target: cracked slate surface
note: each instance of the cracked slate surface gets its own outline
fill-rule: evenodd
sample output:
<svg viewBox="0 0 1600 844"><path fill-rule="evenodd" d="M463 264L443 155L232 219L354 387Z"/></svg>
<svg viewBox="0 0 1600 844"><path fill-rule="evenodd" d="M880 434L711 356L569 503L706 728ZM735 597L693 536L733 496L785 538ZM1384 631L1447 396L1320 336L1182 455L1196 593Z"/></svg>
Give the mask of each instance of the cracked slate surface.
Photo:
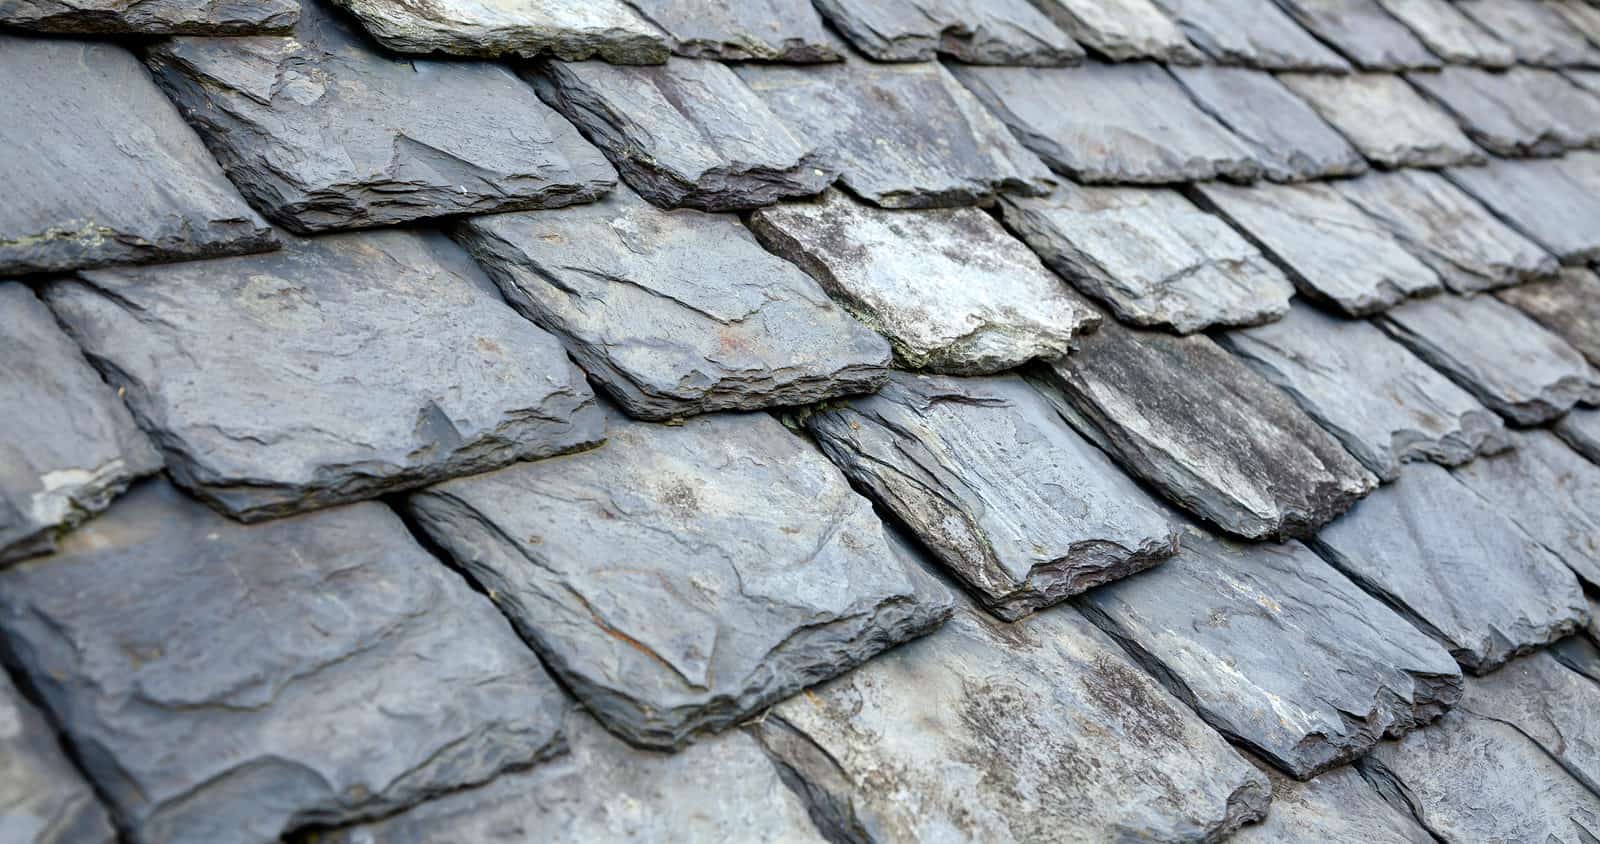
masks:
<svg viewBox="0 0 1600 844"><path fill-rule="evenodd" d="M1514 161L1495 159L1486 167L1463 167L1446 171L1447 177L1516 230L1544 248L1564 263L1580 265L1600 258L1600 199L1596 195L1593 182L1597 173L1585 172L1586 161L1562 158ZM1600 112L1596 112L1595 124L1600 129Z"/></svg>
<svg viewBox="0 0 1600 844"><path fill-rule="evenodd" d="M267 255L145 268L97 271L47 285L43 295L71 334L114 385L124 390L136 417L166 455L173 478L208 503L240 519L255 520L362 498L597 444L604 439L603 416L581 371L568 360L559 342L508 308L484 274L444 236L403 230L286 240L285 250Z"/></svg>
<svg viewBox="0 0 1600 844"><path fill-rule="evenodd" d="M248 2L233 0L93 0L0 0L0 23L17 28L53 33L168 35L241 35L280 32L292 27L301 11L299 0L252 0Z"/></svg>
<svg viewBox="0 0 1600 844"><path fill-rule="evenodd" d="M1580 31L1574 29L1556 9L1555 5L1537 0L1459 0L1455 6L1512 48L1518 61L1531 65L1600 67L1600 50L1588 42Z"/></svg>
<svg viewBox="0 0 1600 844"><path fill-rule="evenodd" d="M1423 97L1400 76L1390 74L1360 73L1343 76L1296 74L1285 74L1278 78L1381 168L1434 167L1483 163L1486 157L1446 112Z"/></svg>
<svg viewBox="0 0 1600 844"><path fill-rule="evenodd" d="M1100 57L1115 61L1147 59L1178 64L1197 64L1204 60L1203 54L1189 42L1178 25L1150 0L1036 0L1035 5L1068 35Z"/></svg>
<svg viewBox="0 0 1600 844"><path fill-rule="evenodd" d="M1377 0L1278 0L1279 4L1310 33L1333 47L1363 70L1395 71L1439 67L1441 61L1420 42L1406 26L1383 9Z"/></svg>
<svg viewBox="0 0 1600 844"><path fill-rule="evenodd" d="M1291 182L1324 177L1357 175L1369 169L1365 158L1309 105L1270 74L1243 68L1210 65L1193 67L1172 67L1168 68L1198 105L1248 146L1267 180Z"/></svg>
<svg viewBox="0 0 1600 844"><path fill-rule="evenodd" d="M1299 26L1271 0L1153 0L1170 15L1193 43L1210 58L1220 64L1241 65L1270 70L1295 70L1345 72L1351 68L1346 61Z"/></svg>
<svg viewBox="0 0 1600 844"><path fill-rule="evenodd" d="M1383 8L1407 26L1431 51L1450 64L1462 63L1490 67L1506 67L1512 65L1516 59L1512 49L1461 12L1453 0L1377 0Z"/></svg>
<svg viewBox="0 0 1600 844"><path fill-rule="evenodd" d="M1589 269L1567 268L1557 278L1505 289L1496 293L1501 300L1516 307L1578 350L1593 366L1600 366L1600 279Z"/></svg>
<svg viewBox="0 0 1600 844"><path fill-rule="evenodd" d="M17 690L4 671L0 669L0 837L15 844L112 844L117 838L108 813L72 762L66 757L50 724Z"/></svg>
<svg viewBox="0 0 1600 844"><path fill-rule="evenodd" d="M1541 544L1561 558L1579 577L1593 587L1600 588L1600 467L1585 461L1550 431L1536 429L1517 433L1511 451L1469 463L1455 471L1457 477Z"/></svg>
<svg viewBox="0 0 1600 844"><path fill-rule="evenodd" d="M1559 155L1564 149L1594 145L1600 141L1600 99L1552 70L1520 66L1496 73L1479 68L1450 65L1437 72L1408 74L1405 78L1450 112L1471 139L1494 154L1508 156ZM1503 165L1498 158L1489 163Z"/></svg>
<svg viewBox="0 0 1600 844"><path fill-rule="evenodd" d="M1353 765L1327 771L1308 781L1298 782L1263 766L1272 783L1272 804L1267 816L1261 823L1243 827L1230 841L1236 844L1324 844L1329 841L1362 842L1366 844L1437 844L1435 840L1405 808L1392 806L1366 781Z"/></svg>
<svg viewBox="0 0 1600 844"><path fill-rule="evenodd" d="M1517 659L1491 675L1473 680L1459 707L1471 715L1511 725L1555 759L1569 774L1600 796L1600 685L1561 664L1549 652L1539 652Z"/></svg>
<svg viewBox="0 0 1600 844"><path fill-rule="evenodd" d="M429 0L331 0L352 13L376 39L390 49L402 53L441 53L459 56L519 56L527 58L548 55L564 60L577 61L593 58L620 64L654 64L667 61L672 39L637 15L624 0Z"/></svg>
<svg viewBox="0 0 1600 844"><path fill-rule="evenodd" d="M624 0L636 11L671 37L674 54L694 58L794 62L828 62L842 58L825 29L820 16L808 0Z"/></svg>
<svg viewBox="0 0 1600 844"><path fill-rule="evenodd" d="M1085 52L1027 0L816 0L816 7L855 48L876 60L890 62L930 61L942 55L964 62L983 64L1055 66L1074 63L1082 59Z"/></svg>

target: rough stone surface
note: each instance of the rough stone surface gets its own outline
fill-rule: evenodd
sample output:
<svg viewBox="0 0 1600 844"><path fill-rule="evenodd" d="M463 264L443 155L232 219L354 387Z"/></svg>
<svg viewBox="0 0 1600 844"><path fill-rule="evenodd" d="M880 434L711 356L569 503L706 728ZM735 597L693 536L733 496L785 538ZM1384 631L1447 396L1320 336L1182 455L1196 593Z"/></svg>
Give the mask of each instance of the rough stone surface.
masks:
<svg viewBox="0 0 1600 844"><path fill-rule="evenodd" d="M1345 76L1286 74L1279 78L1352 142L1373 162L1382 167L1436 167L1482 163L1486 158L1448 114L1424 98L1399 75L1364 73Z"/></svg>
<svg viewBox="0 0 1600 844"><path fill-rule="evenodd" d="M1600 67L1600 49L1589 43L1581 32L1571 26L1553 4L1539 0L1458 0L1457 7L1487 30L1511 47L1518 61L1530 65Z"/></svg>
<svg viewBox="0 0 1600 844"><path fill-rule="evenodd" d="M1436 844L1436 840L1404 809L1392 806L1365 780L1355 767L1348 766L1328 771L1306 782L1298 782L1269 769L1264 769L1271 780L1273 801L1266 817L1261 823L1244 827L1229 840L1235 844L1325 844L1330 841L1359 842L1366 844Z"/></svg>
<svg viewBox="0 0 1600 844"><path fill-rule="evenodd" d="M1546 0L1546 6L1553 8L1570 27L1584 36L1592 44L1600 43L1600 9L1585 0Z"/></svg>
<svg viewBox="0 0 1600 844"><path fill-rule="evenodd" d="M1471 139L1495 154L1508 156L1557 155L1567 148L1593 145L1600 141L1600 98L1573 83L1554 70L1518 66L1501 72L1451 65L1438 72L1409 74L1407 79L1445 108L1459 123Z"/></svg>
<svg viewBox="0 0 1600 844"><path fill-rule="evenodd" d="M813 446L765 413L695 416L678 428L614 419L605 448L440 484L412 496L409 506L424 529L487 589L567 686L612 730L635 744L658 748L681 748L695 733L729 728L805 687L852 668L896 643L921 635L945 621L951 598L889 539L870 505Z"/></svg>
<svg viewBox="0 0 1600 844"><path fill-rule="evenodd" d="M1378 481L1283 393L1203 335L1181 338L1155 332L1135 332L1107 321L1073 356L1041 370L1062 410L1085 435L1175 503L1232 533L1249 538L1284 537L1313 532L1375 487Z"/></svg>
<svg viewBox="0 0 1600 844"><path fill-rule="evenodd" d="M1364 316L1385 311L1410 297L1436 294L1443 284L1435 272L1394 239L1384 226L1346 199L1333 186L1317 183L1279 186L1261 185L1246 187L1212 183L1194 187L1202 203L1234 225L1282 268L1302 294L1352 316Z"/></svg>
<svg viewBox="0 0 1600 844"><path fill-rule="evenodd" d="M6 185L7 201L0 203L0 275L255 252L276 247L272 231L234 190L204 146L130 52L116 45L59 39L26 38L0 34L0 141L0 184Z"/></svg>
<svg viewBox="0 0 1600 844"><path fill-rule="evenodd" d="M1425 460L1451 466L1468 462L1478 455L1502 451L1512 443L1501 419L1458 386L1369 323L1330 316L1301 304L1280 322L1222 335L1219 340L1271 383L1287 392L1303 409L1381 480L1392 481L1399 477L1402 463Z"/></svg>
<svg viewBox="0 0 1600 844"><path fill-rule="evenodd" d="M1269 180L1288 182L1333 176L1357 175L1369 169L1366 160L1344 137L1327 124L1313 109L1270 74L1241 68L1210 65L1199 67L1175 67L1169 68L1197 104L1245 143Z"/></svg>
<svg viewBox="0 0 1600 844"><path fill-rule="evenodd" d="M1027 0L816 0L816 6L841 34L861 52L878 61L931 61L941 54L965 63L1055 66L1081 61L1084 51Z"/></svg>
<svg viewBox="0 0 1600 844"><path fill-rule="evenodd" d="M52 550L57 535L101 511L136 478L159 470L162 461L117 395L84 358L77 345L59 329L49 309L22 284L0 281L0 361L0 407L12 409L0 431L0 564Z"/></svg>
<svg viewBox="0 0 1600 844"><path fill-rule="evenodd" d="M838 175L822 167L812 148L797 138L727 66L711 60L673 59L663 66L627 67L596 61L575 63L547 62L530 79L547 102L562 112L613 161L629 184L644 198L664 207L688 206L712 211L745 209L770 204L786 197L814 195L828 186Z"/></svg>
<svg viewBox="0 0 1600 844"><path fill-rule="evenodd" d="M1204 60L1203 54L1191 44L1177 25L1150 0L1034 0L1036 6L1060 26L1063 31L1100 57L1114 61L1148 59L1179 64L1196 64Z"/></svg>
<svg viewBox="0 0 1600 844"><path fill-rule="evenodd" d="M1596 683L1600 683L1600 646L1596 646L1592 630L1589 636L1571 636L1556 643L1549 648L1550 655L1569 669L1585 677ZM1598 608L1591 602L1591 613L1600 612Z"/></svg>
<svg viewBox="0 0 1600 844"><path fill-rule="evenodd" d="M1575 349L1516 309L1492 297L1439 296L1398 307L1380 318L1380 325L1400 342L1514 424L1537 425L1557 419L1578 403L1593 404L1600 400L1600 376Z"/></svg>
<svg viewBox="0 0 1600 844"><path fill-rule="evenodd" d="M108 814L85 781L63 753L53 729L12 684L4 671L0 671L0 839L16 844L111 844L117 839Z"/></svg>
<svg viewBox="0 0 1600 844"><path fill-rule="evenodd" d="M401 53L442 53L463 56L551 56L572 62L595 58L616 64L654 64L666 61L673 45L669 37L637 15L624 0L368 0L332 0L357 17L365 27L384 46Z"/></svg>
<svg viewBox="0 0 1600 844"><path fill-rule="evenodd" d="M1114 64L1091 62L1077 68L1052 70L959 66L951 69L1023 142L1055 170L1082 182L1169 183L1221 178L1249 180L1262 172L1249 147L1198 106L1162 66L1149 62Z"/></svg>
<svg viewBox="0 0 1600 844"><path fill-rule="evenodd" d="M1567 159L1511 160L1496 158L1486 167L1456 168L1445 172L1449 179L1518 231L1567 264L1583 264L1600 258L1600 197L1587 182L1587 175L1577 171L1581 164ZM1596 126L1600 128L1600 114L1596 114Z"/></svg>
<svg viewBox="0 0 1600 844"><path fill-rule="evenodd" d="M1556 557L1442 467L1421 462L1408 467L1398 482L1382 487L1309 541L1324 557L1370 591L1381 596L1416 625L1446 647L1460 664L1474 673L1488 673L1520 653L1541 647L1577 630L1588 618L1578 579Z"/></svg>
<svg viewBox="0 0 1600 844"><path fill-rule="evenodd" d="M887 337L901 366L953 374L982 374L1008 370L1034 358L1064 356L1073 346L1077 335L1096 326L1101 318L1020 242L1010 237L995 220L977 209L891 211L871 208L832 190L817 203L794 203L757 211L749 218L753 229L767 247L805 269L848 310Z"/></svg>
<svg viewBox="0 0 1600 844"><path fill-rule="evenodd" d="M1555 279L1505 289L1495 294L1503 301L1516 307L1578 350L1594 366L1600 366L1600 278L1588 269L1567 268Z"/></svg>
<svg viewBox="0 0 1600 844"><path fill-rule="evenodd" d="M1457 470L1456 476L1540 543L1557 555L1587 583L1600 589L1600 467L1584 460L1550 431L1535 429L1518 434L1511 452L1475 461Z"/></svg>
<svg viewBox="0 0 1600 844"><path fill-rule="evenodd" d="M1278 0L1279 5L1316 37L1332 46L1363 70L1391 71L1439 67L1440 61L1412 33L1407 27L1384 10L1377 0Z"/></svg>
<svg viewBox="0 0 1600 844"><path fill-rule="evenodd" d="M1069 427L1043 397L1018 376L964 379L897 373L879 394L809 415L804 422L831 459L861 488L909 527L937 559L996 615L1011 621L1085 590L1154 565L1177 551L1178 534L1168 510L1119 470L1113 462Z"/></svg>
<svg viewBox="0 0 1600 844"><path fill-rule="evenodd" d="M292 28L301 10L297 0L252 0L248 3L232 0L61 0L0 0L0 25L53 33L129 34L150 35L238 35L280 32Z"/></svg>
<svg viewBox="0 0 1600 844"><path fill-rule="evenodd" d="M156 44L146 57L158 81L198 129L237 186L276 222L301 233L390 225L439 216L550 207L593 200L616 185L616 173L564 118L550 110L511 70L494 64L400 59L377 52L358 31L331 12L309 6L290 38L181 38Z"/></svg>
<svg viewBox="0 0 1600 844"><path fill-rule="evenodd" d="M1336 189L1439 275L1445 286L1458 294L1508 286L1556 273L1559 262L1541 248L1494 217L1488 210L1440 174L1403 169L1392 173L1373 173L1357 179L1334 183Z"/></svg>
<svg viewBox="0 0 1600 844"><path fill-rule="evenodd" d="M671 37L675 54L696 58L796 62L828 62L842 58L823 26L821 18L808 0L625 0L628 4Z"/></svg>
<svg viewBox="0 0 1600 844"><path fill-rule="evenodd" d="M1264 69L1345 72L1351 68L1346 61L1299 26L1271 0L1153 0L1175 20L1180 28L1201 51L1218 63L1244 65Z"/></svg>
<svg viewBox="0 0 1600 844"><path fill-rule="evenodd" d="M1283 273L1224 221L1199 209L1177 192L1163 188L1108 188L1064 186L1047 199L1007 199L1003 206L1005 220L1051 268L1082 290L1111 307L1119 318L1138 325L1168 327L1185 334L1218 326L1256 325L1283 317L1295 289Z"/></svg>
<svg viewBox="0 0 1600 844"><path fill-rule="evenodd" d="M840 183L857 196L882 207L903 208L988 204L999 191L1032 195L1046 194L1055 181L1049 169L939 63L885 65L855 61L826 67L740 66L737 70L741 78L804 140L815 147L823 168L840 172Z"/></svg>
<svg viewBox="0 0 1600 844"><path fill-rule="evenodd" d="M386 814L446 790L486 781L505 768L528 764L561 750L562 693L492 605L416 544L393 510L371 502L249 527L220 517L161 481L134 489L106 514L65 539L57 556L0 571L0 620L17 663L46 702L134 841L273 842L288 829Z"/></svg>
<svg viewBox="0 0 1600 844"><path fill-rule="evenodd" d="M1463 14L1452 0L1377 0L1383 8L1411 29L1428 48L1447 63L1476 65L1490 67L1506 67L1515 63L1515 55L1510 47Z"/></svg>
<svg viewBox="0 0 1600 844"><path fill-rule="evenodd" d="M1575 409L1553 425L1552 430L1576 451L1594 463L1600 464L1600 410Z"/></svg>
<svg viewBox="0 0 1600 844"><path fill-rule="evenodd" d="M135 415L166 454L173 478L218 509L251 521L352 500L596 444L603 439L604 418L582 373L567 359L559 342L506 307L492 284L463 253L439 235L384 231L295 241L271 255L141 269L95 271L45 288L46 300L100 369L125 393Z"/></svg>
<svg viewBox="0 0 1600 844"><path fill-rule="evenodd" d="M584 370L633 417L660 420L719 410L806 404L837 396L874 391L882 384L893 355L886 341L850 317L802 270L763 249L736 217L689 210L662 211L622 189L600 203L556 212L483 216L463 222L453 233L497 282L513 308L560 337Z"/></svg>
<svg viewBox="0 0 1600 844"><path fill-rule="evenodd" d="M1600 685L1565 667L1545 651L1519 658L1493 673L1472 682L1459 707L1469 714L1514 726L1558 762L1571 775L1595 793L1600 807Z"/></svg>
<svg viewBox="0 0 1600 844"><path fill-rule="evenodd" d="M1365 754L1383 737L1401 735L1436 718L1461 696L1461 670L1441 647L1297 542L1281 545L1232 543L1191 527L1181 539L1184 551L1158 569L1092 590L1079 604L1084 612L1223 735L1243 743L1295 777L1305 779Z"/></svg>
<svg viewBox="0 0 1600 844"><path fill-rule="evenodd" d="M1211 842L1265 813L1269 797L1266 777L1123 656L1113 643L1069 607L1059 607L1012 626L965 609L937 634L885 654L860 669L777 707L754 727L763 742L808 792L825 834L836 840L892 842L934 841Z"/></svg>

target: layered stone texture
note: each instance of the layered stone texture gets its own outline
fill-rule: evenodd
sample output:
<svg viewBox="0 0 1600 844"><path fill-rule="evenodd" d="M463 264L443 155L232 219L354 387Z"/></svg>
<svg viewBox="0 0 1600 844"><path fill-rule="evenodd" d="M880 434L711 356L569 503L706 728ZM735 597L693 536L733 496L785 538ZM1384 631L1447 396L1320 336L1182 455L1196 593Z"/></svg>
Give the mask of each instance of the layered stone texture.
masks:
<svg viewBox="0 0 1600 844"><path fill-rule="evenodd" d="M1282 182L1294 182L1327 177L1357 175L1369 169L1365 158L1338 132L1328 125L1309 105L1270 74L1243 68L1206 65L1195 67L1174 67L1168 68L1198 105L1247 145L1266 179Z"/></svg>
<svg viewBox="0 0 1600 844"><path fill-rule="evenodd" d="M3 0L0 4L0 22L7 26L50 33L160 35L244 35L282 32L292 27L300 13L300 4L295 0L256 0L246 3L229 0L40 0Z"/></svg>
<svg viewBox="0 0 1600 844"><path fill-rule="evenodd" d="M854 47L875 60L889 62L931 61L942 55L966 63L982 64L1051 66L1075 63L1083 58L1083 50L1027 0L817 0L816 6Z"/></svg>
<svg viewBox="0 0 1600 844"><path fill-rule="evenodd" d="M1156 4L1169 14L1193 43L1212 60L1221 64L1249 66L1264 69L1345 72L1351 68L1346 61L1299 26L1271 0L1153 0Z"/></svg>
<svg viewBox="0 0 1600 844"><path fill-rule="evenodd" d="M1579 351L1592 365L1600 366L1600 279L1589 269L1570 268L1562 271L1559 277L1548 281L1523 285L1499 291L1496 295L1503 301L1516 307Z"/></svg>
<svg viewBox="0 0 1600 844"><path fill-rule="evenodd" d="M1372 162L1385 168L1414 167L1437 167L1482 163L1486 158L1449 115L1427 100L1398 75L1363 72L1347 76L1288 74L1279 78L1347 138Z"/></svg>
<svg viewBox="0 0 1600 844"><path fill-rule="evenodd" d="M1391 71L1439 67L1440 61L1401 22L1386 12L1377 0L1278 0L1279 4L1312 34L1336 49L1361 69L1369 71Z"/></svg>
<svg viewBox="0 0 1600 844"><path fill-rule="evenodd" d="M1476 198L1502 220L1566 264L1582 265L1600 258L1600 197L1596 191L1600 169L1593 169L1592 159L1572 158L1514 161L1497 158L1486 167L1455 168L1446 172L1451 181ZM1595 125L1600 128L1600 113L1596 113Z"/></svg>
<svg viewBox="0 0 1600 844"><path fill-rule="evenodd" d="M1413 73L1406 78L1449 112L1473 141L1499 156L1556 155L1569 148L1595 145L1600 139L1600 98L1571 82L1555 71L1521 66L1498 72L1452 64L1435 73Z"/></svg>
<svg viewBox="0 0 1600 844"><path fill-rule="evenodd" d="M403 53L441 53L459 56L551 56L572 62L593 58L616 64L656 64L667 60L673 43L668 36L639 16L624 0L430 0L421 3L410 0L332 0L358 18L371 35L389 49Z"/></svg>
<svg viewBox="0 0 1600 844"><path fill-rule="evenodd" d="M1600 467L1581 459L1552 432L1536 429L1517 434L1514 449L1500 455L1476 461L1457 470L1456 476L1546 548L1555 553L1587 583L1600 589Z"/></svg>
<svg viewBox="0 0 1600 844"><path fill-rule="evenodd" d="M1488 31L1510 46L1518 62L1542 66L1567 66L1600 67L1600 51L1564 18L1555 4L1531 0L1462 0L1457 7Z"/></svg>
<svg viewBox="0 0 1600 844"><path fill-rule="evenodd" d="M628 4L671 37L673 53L683 56L733 61L823 62L840 60L842 56L823 26L821 18L808 0L625 0Z"/></svg>
<svg viewBox="0 0 1600 844"><path fill-rule="evenodd" d="M1267 816L1262 822L1244 827L1229 840L1240 844L1311 844L1331 840L1362 842L1369 844L1436 844L1436 840L1405 808L1391 805L1352 765L1327 771L1308 781L1297 782L1271 770L1265 771L1272 780L1273 801Z"/></svg>
<svg viewBox="0 0 1600 844"><path fill-rule="evenodd" d="M1552 430L1570 447L1594 463L1600 463L1600 410L1591 410L1575 409L1552 426Z"/></svg>
<svg viewBox="0 0 1600 844"><path fill-rule="evenodd" d="M1178 64L1198 64L1204 56L1187 39L1180 28L1150 0L1037 0L1035 5L1076 41L1101 57L1113 61L1148 59Z"/></svg>
<svg viewBox="0 0 1600 844"><path fill-rule="evenodd" d="M109 815L83 777L63 753L53 728L14 686L4 671L0 671L0 833L16 844L110 844L117 840Z"/></svg>
<svg viewBox="0 0 1600 844"><path fill-rule="evenodd" d="M1591 790L1600 795L1600 685L1563 666L1547 652L1539 652L1517 659L1495 673L1472 681L1460 707L1466 714L1513 726L1552 757L1572 776Z"/></svg>
<svg viewBox="0 0 1600 844"><path fill-rule="evenodd" d="M1435 54L1449 64L1467 64L1498 68L1510 66L1516 59L1512 49L1460 11L1457 5L1449 0L1377 0L1383 8L1403 23Z"/></svg>

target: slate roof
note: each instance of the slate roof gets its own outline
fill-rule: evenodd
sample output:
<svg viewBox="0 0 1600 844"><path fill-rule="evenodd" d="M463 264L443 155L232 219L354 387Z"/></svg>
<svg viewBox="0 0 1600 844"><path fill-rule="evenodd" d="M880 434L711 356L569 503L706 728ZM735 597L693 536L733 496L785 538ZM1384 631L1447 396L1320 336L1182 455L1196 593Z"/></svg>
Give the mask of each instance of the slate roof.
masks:
<svg viewBox="0 0 1600 844"><path fill-rule="evenodd" d="M1600 43L1600 3L1559 0L0 0L0 606L0 842L461 844L562 841L1563 842L1600 841Z"/></svg>

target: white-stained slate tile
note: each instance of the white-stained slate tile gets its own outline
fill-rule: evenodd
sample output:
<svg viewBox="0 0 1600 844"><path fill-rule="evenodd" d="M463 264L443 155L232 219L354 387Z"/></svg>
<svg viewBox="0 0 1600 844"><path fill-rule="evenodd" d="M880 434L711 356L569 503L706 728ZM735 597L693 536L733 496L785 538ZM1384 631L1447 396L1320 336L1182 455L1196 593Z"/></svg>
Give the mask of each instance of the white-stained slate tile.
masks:
<svg viewBox="0 0 1600 844"><path fill-rule="evenodd" d="M1280 6L1316 37L1335 48L1360 69L1372 71L1388 71L1438 67L1441 61L1421 43L1404 24L1390 15L1377 0L1277 0Z"/></svg>
<svg viewBox="0 0 1600 844"><path fill-rule="evenodd" d="M1194 44L1211 59L1219 63L1243 65L1262 69L1346 72L1351 67L1344 59L1299 26L1271 0L1153 0L1156 4L1170 15Z"/></svg>
<svg viewBox="0 0 1600 844"><path fill-rule="evenodd" d="M1203 54L1191 44L1176 23L1150 0L1034 0L1036 6L1079 43L1101 58L1113 61L1148 59L1179 64L1196 64L1204 60Z"/></svg>
<svg viewBox="0 0 1600 844"><path fill-rule="evenodd" d="M1578 350L1594 366L1600 366L1600 279L1593 271L1582 268L1567 268L1556 278L1505 289L1495 294L1503 301L1515 306Z"/></svg>
<svg viewBox="0 0 1600 844"><path fill-rule="evenodd" d="M1456 469L1456 476L1562 560L1590 585L1600 589L1600 467L1585 460L1548 430L1537 429L1516 433L1513 448L1505 453L1478 460Z"/></svg>
<svg viewBox="0 0 1600 844"><path fill-rule="evenodd" d="M1586 162L1577 158L1522 160L1494 158L1488 166L1455 168L1445 171L1447 177L1512 227L1567 264L1584 264L1600 258L1600 194L1592 190L1593 175L1581 172ZM1600 129L1600 114L1595 125Z"/></svg>
<svg viewBox="0 0 1600 844"><path fill-rule="evenodd" d="M1511 48L1461 12L1453 0L1377 0L1382 7L1410 28L1427 47L1447 63L1476 65L1490 67L1508 67L1517 60Z"/></svg>
<svg viewBox="0 0 1600 844"><path fill-rule="evenodd" d="M1359 842L1366 844L1436 844L1436 839L1403 807L1392 806L1352 765L1334 769L1305 782L1297 782L1263 766L1272 783L1273 801L1267 816L1261 823L1245 826L1229 840L1238 844L1325 844L1330 841Z"/></svg>
<svg viewBox="0 0 1600 844"><path fill-rule="evenodd" d="M1379 167L1438 167L1483 162L1486 156L1472 143L1451 117L1408 85L1403 77L1391 74L1363 73L1344 76L1287 74L1278 77Z"/></svg>
<svg viewBox="0 0 1600 844"><path fill-rule="evenodd" d="M107 811L83 777L62 751L54 729L14 686L4 671L0 671L0 832L10 844L110 844L118 840Z"/></svg>
<svg viewBox="0 0 1600 844"><path fill-rule="evenodd" d="M1459 0L1456 4L1459 9L1512 48L1519 62L1541 66L1565 66L1600 67L1600 49L1590 43L1579 30L1573 27L1554 5L1544 0Z"/></svg>
<svg viewBox="0 0 1600 844"><path fill-rule="evenodd" d="M793 62L827 62L842 59L811 0L624 0L627 4L671 37L674 54L693 58Z"/></svg>
<svg viewBox="0 0 1600 844"><path fill-rule="evenodd" d="M1242 68L1208 65L1196 67L1174 67L1168 68L1199 105L1249 147L1265 178L1275 181L1290 182L1326 177L1358 175L1369 168L1366 160L1345 137L1325 122L1310 106L1269 73Z"/></svg>
<svg viewBox="0 0 1600 844"><path fill-rule="evenodd" d="M1083 58L1083 50L1027 0L815 0L816 5L829 22L858 50L875 60L888 62L929 61L943 55L959 61L980 64L1053 66L1075 63Z"/></svg>
<svg viewBox="0 0 1600 844"><path fill-rule="evenodd" d="M622 0L371 0L331 0L352 13L377 40L390 49L402 53L441 53L459 56L551 56L571 62L593 58L618 64L653 64L666 61L672 46L671 38L639 16Z"/></svg>
<svg viewBox="0 0 1600 844"><path fill-rule="evenodd" d="M1520 66L1501 72L1451 65L1436 73L1411 73L1406 78L1454 116L1471 139L1495 154L1508 156L1557 155L1569 148L1600 144L1600 97L1567 80L1558 71Z"/></svg>
<svg viewBox="0 0 1600 844"><path fill-rule="evenodd" d="M0 24L23 29L51 33L165 35L243 35L282 32L291 29L302 7L297 0L254 0L250 2L231 2L227 0L28 0L0 0Z"/></svg>

